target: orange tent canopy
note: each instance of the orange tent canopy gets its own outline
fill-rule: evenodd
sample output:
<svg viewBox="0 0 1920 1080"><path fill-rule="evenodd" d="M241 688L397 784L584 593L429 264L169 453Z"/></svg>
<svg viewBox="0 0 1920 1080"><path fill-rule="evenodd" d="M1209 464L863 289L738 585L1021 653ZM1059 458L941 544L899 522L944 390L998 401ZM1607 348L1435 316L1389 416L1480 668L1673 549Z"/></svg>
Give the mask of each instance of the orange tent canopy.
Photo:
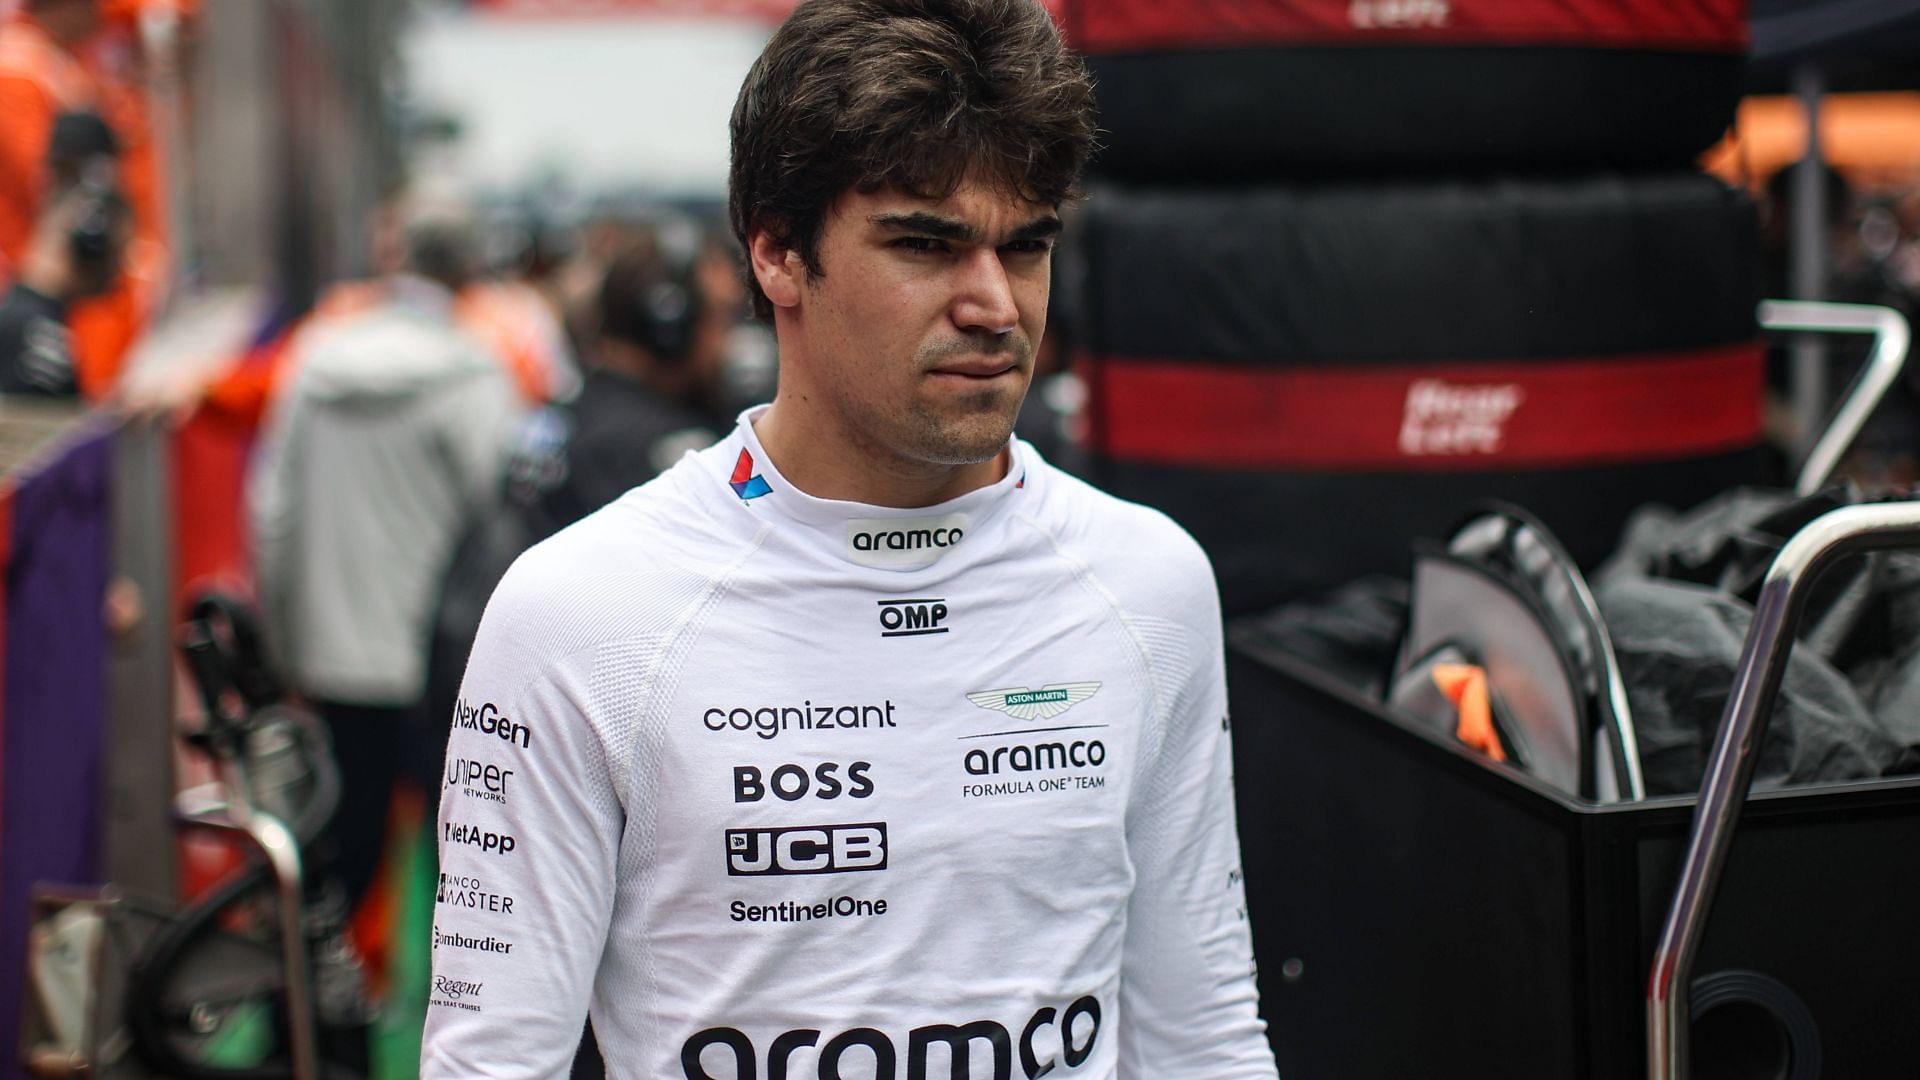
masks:
<svg viewBox="0 0 1920 1080"><path fill-rule="evenodd" d="M1824 159L1857 186L1875 188L1907 186L1920 181L1920 93L1913 92L1835 93L1824 97L1819 105L1820 143ZM1801 159L1807 144L1807 120L1800 100L1790 96L1758 96L1745 99L1740 105L1733 130L1703 157L1702 166L1730 182L1759 190L1776 171Z"/></svg>

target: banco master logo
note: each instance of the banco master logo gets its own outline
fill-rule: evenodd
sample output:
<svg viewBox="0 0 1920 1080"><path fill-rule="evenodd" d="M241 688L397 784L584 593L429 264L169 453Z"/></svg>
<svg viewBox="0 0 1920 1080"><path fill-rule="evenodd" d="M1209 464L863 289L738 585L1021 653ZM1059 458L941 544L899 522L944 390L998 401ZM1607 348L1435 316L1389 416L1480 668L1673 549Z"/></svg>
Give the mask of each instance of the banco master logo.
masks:
<svg viewBox="0 0 1920 1080"><path fill-rule="evenodd" d="M937 517L911 518L856 519L847 522L847 557L856 564L885 569L916 569L930 565L963 540L969 521L967 515L956 514Z"/></svg>
<svg viewBox="0 0 1920 1080"><path fill-rule="evenodd" d="M966 698L980 708L1002 712L1021 720L1035 720L1050 719L1066 712L1076 704L1093 696L1101 686L1101 682L1076 682L1045 685L1038 691L1024 687L968 692Z"/></svg>
<svg viewBox="0 0 1920 1080"><path fill-rule="evenodd" d="M951 628L942 625L950 613L944 598L905 598L878 601L881 637L886 638L948 633Z"/></svg>
<svg viewBox="0 0 1920 1080"><path fill-rule="evenodd" d="M764 1075L760 1070L760 1056L752 1039L737 1027L712 1027L695 1033L684 1042L680 1058L685 1080L747 1080L754 1077L840 1080L844 1069L886 1080L899 1077L898 1064L904 1050L906 1080L928 1080L932 1076L975 1077L975 1055L991 1066L992 1080L1037 1079L1063 1066L1070 1072L1087 1063L1093 1055L1101 1025L1101 1005L1089 994L1060 1009L1040 1007L1015 1030L992 1019L921 1025L904 1032L904 1047L898 1037L871 1026L851 1028L821 1042L824 1033L814 1028L791 1030L775 1035L767 1045ZM950 1064L943 1070L929 1063L943 1060Z"/></svg>
<svg viewBox="0 0 1920 1080"><path fill-rule="evenodd" d="M827 874L884 870L887 866L887 826L883 822L762 829L727 829L724 835L729 876L778 876Z"/></svg>
<svg viewBox="0 0 1920 1080"><path fill-rule="evenodd" d="M443 873L439 875L437 903L450 907L495 914L513 915L515 901L511 895L489 891L477 877Z"/></svg>

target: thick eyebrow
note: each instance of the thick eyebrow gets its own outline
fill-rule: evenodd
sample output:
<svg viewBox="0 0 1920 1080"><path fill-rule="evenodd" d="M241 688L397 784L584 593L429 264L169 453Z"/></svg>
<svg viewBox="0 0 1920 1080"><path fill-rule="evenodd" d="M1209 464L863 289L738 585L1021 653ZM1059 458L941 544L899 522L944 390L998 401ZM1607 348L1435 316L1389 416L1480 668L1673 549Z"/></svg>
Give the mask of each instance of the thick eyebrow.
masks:
<svg viewBox="0 0 1920 1080"><path fill-rule="evenodd" d="M870 223L883 230L923 235L958 243L977 243L981 237L980 230L962 221L925 211L916 211L907 213L881 213L869 218ZM1054 236L1062 230L1062 221L1056 216L1049 215L1030 222L1013 231L1005 242L1016 243Z"/></svg>
<svg viewBox="0 0 1920 1080"><path fill-rule="evenodd" d="M976 242L980 231L960 221L925 211L915 211L908 213L882 213L870 217L870 222L881 229L898 232L919 234L950 241L968 243Z"/></svg>
<svg viewBox="0 0 1920 1080"><path fill-rule="evenodd" d="M1058 235L1062 231L1063 225L1061 219L1055 216L1048 216L1034 220L1014 231L1007 242L1012 243L1042 239Z"/></svg>

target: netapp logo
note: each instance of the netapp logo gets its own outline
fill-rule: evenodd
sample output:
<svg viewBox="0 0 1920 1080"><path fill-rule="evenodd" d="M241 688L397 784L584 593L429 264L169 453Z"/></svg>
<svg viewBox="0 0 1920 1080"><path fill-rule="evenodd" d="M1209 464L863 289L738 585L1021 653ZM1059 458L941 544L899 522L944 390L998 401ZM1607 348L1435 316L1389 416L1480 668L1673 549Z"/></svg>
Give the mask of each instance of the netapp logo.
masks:
<svg viewBox="0 0 1920 1080"><path fill-rule="evenodd" d="M874 785L869 775L871 762L857 760L846 767L844 783L838 775L841 765L833 762L822 763L809 772L803 765L783 764L766 776L758 766L736 766L733 771L736 803L760 802L769 793L782 801L793 802L806 797L811 789L816 800L832 800L844 794L849 798L864 799L873 795Z"/></svg>
<svg viewBox="0 0 1920 1080"><path fill-rule="evenodd" d="M456 933L444 933L436 926L433 931L433 947L437 949L444 945L450 948L458 948L491 953L506 954L511 952L512 944L490 936L483 938L475 938Z"/></svg>
<svg viewBox="0 0 1920 1080"><path fill-rule="evenodd" d="M509 743L516 743L523 748L529 747L531 735L529 726L514 721L503 715L493 703L487 702L475 708L461 699L456 705L454 728L478 731L484 734L494 735Z"/></svg>
<svg viewBox="0 0 1920 1080"><path fill-rule="evenodd" d="M1089 768L1101 766L1107 757L1103 741L1096 740L1040 743L995 748L991 750L976 749L968 750L963 761L968 774L980 776L999 775L1004 770L1019 772L1051 771L1072 768Z"/></svg>
<svg viewBox="0 0 1920 1080"><path fill-rule="evenodd" d="M443 826L444 841L449 844L465 844L489 853L510 854L517 846L517 839L510 834L491 832L473 826L447 821Z"/></svg>
<svg viewBox="0 0 1920 1080"><path fill-rule="evenodd" d="M1500 450L1506 424L1525 399L1525 392L1518 384L1476 385L1456 385L1432 378L1414 381L1407 392L1398 449L1406 456L1455 456L1496 453Z"/></svg>
<svg viewBox="0 0 1920 1080"><path fill-rule="evenodd" d="M963 539L969 520L963 513L930 518L857 519L847 522L847 553L850 560L860 565L890 569L918 569L932 564Z"/></svg>
<svg viewBox="0 0 1920 1080"><path fill-rule="evenodd" d="M487 891L479 878L441 873L439 877L437 903L450 907L499 914L512 915L514 911L514 898L509 895Z"/></svg>
<svg viewBox="0 0 1920 1080"><path fill-rule="evenodd" d="M815 706L809 698L799 707L718 707L706 709L702 717L703 725L710 731L751 731L768 741L789 729L805 730L840 728L892 728L897 726L894 717L895 706L889 698L879 705Z"/></svg>
<svg viewBox="0 0 1920 1080"><path fill-rule="evenodd" d="M449 760L446 772L446 786L450 788L459 787L470 797L504 804L509 780L514 774L514 770L504 770L495 765L482 763L469 759L456 757Z"/></svg>
<svg viewBox="0 0 1920 1080"><path fill-rule="evenodd" d="M882 638L948 633L951 628L939 625L948 617L949 610L942 598L881 600L877 602L880 607L879 618Z"/></svg>
<svg viewBox="0 0 1920 1080"><path fill-rule="evenodd" d="M887 863L887 826L883 822L762 829L726 829L725 836L729 876L778 876L826 874L885 870Z"/></svg>
<svg viewBox="0 0 1920 1080"><path fill-rule="evenodd" d="M1063 1013L1049 1006L1038 1009L1021 1028L1017 1043L1008 1028L993 1020L977 1020L956 1025L939 1023L914 1028L907 1033L907 1080L927 1080L932 1047L941 1046L949 1063L948 1076L973 1077L972 1056L976 1049L992 1059L992 1080L1013 1080L1016 1052L1022 1076L1030 1080L1052 1073L1060 1063L1074 1070L1091 1058L1100 1028L1101 1006L1091 994L1075 1000ZM745 1033L734 1027L713 1027L694 1034L684 1042L680 1059L686 1080L749 1080L759 1075L757 1048ZM851 1051L859 1069L872 1059L872 1075L890 1080L897 1075L898 1048L891 1036L873 1027L856 1027L834 1036L818 1051L815 1075L822 1080L840 1080L843 1060ZM800 1077L792 1068L792 1058L803 1049L820 1045L821 1030L797 1028L774 1037L766 1053L766 1077ZM731 1058L719 1075L707 1070L707 1061L721 1062ZM702 1053L715 1048L725 1049L708 1055Z"/></svg>

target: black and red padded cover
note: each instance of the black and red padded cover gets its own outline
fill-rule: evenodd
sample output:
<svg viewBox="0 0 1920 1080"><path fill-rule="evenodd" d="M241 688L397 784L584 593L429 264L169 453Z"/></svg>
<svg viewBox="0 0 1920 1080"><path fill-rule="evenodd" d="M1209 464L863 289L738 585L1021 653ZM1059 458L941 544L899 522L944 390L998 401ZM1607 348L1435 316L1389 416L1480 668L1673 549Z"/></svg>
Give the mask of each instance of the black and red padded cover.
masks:
<svg viewBox="0 0 1920 1080"><path fill-rule="evenodd" d="M1402 571L1414 537L1439 535L1477 498L1504 498L1536 512L1586 564L1606 554L1630 509L1649 500L1685 506L1757 477L1763 362L1753 311L1758 298L1757 229L1751 202L1709 176L1673 173L1652 177L1258 189L1228 192L1096 188L1075 233L1076 310L1096 478L1116 494L1162 507L1194 532L1214 557L1229 611L1247 611L1377 570Z"/></svg>
<svg viewBox="0 0 1920 1080"><path fill-rule="evenodd" d="M1274 177L1326 170L1376 171L1445 168L1605 168L1683 165L1713 143L1730 123L1740 89L1748 37L1747 0L1062 0L1061 23L1094 72L1105 145L1094 166L1117 178L1146 180Z"/></svg>

